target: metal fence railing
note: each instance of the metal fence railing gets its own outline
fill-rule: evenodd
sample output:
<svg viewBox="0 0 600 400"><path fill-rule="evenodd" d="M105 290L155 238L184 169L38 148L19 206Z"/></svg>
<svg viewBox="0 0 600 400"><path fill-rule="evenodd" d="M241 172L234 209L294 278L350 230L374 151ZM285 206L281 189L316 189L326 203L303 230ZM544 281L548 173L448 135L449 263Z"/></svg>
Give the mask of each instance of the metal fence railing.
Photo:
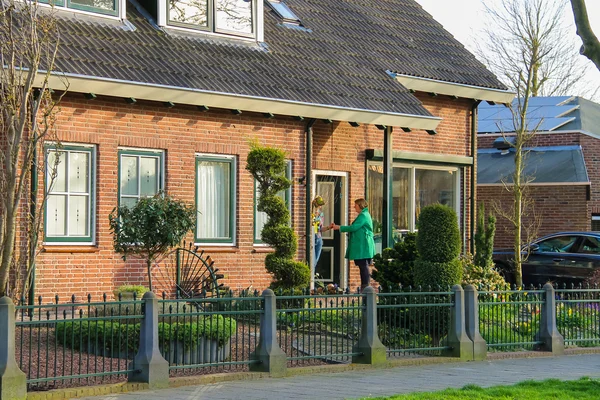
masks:
<svg viewBox="0 0 600 400"><path fill-rule="evenodd" d="M44 304L43 298L39 297L36 305L26 305L24 300L16 307L15 350L16 360L21 370L26 373L29 390L46 390L61 387L79 386L105 382L113 382L126 379L127 374L135 369L133 361L139 342L139 323L143 316L142 302L136 300L108 302L105 294L100 302L93 302L89 295L85 302L80 302L73 295L68 303L61 303L57 295L51 304Z"/></svg>
<svg viewBox="0 0 600 400"><path fill-rule="evenodd" d="M545 292L541 290L503 290L499 291L479 291L479 328L481 335L487 343L488 351L509 351L532 350L542 343L537 336L540 328L542 306L545 300Z"/></svg>
<svg viewBox="0 0 600 400"><path fill-rule="evenodd" d="M397 357L415 354L432 356L441 354L442 350L449 349L446 342L452 309L454 305L454 292L433 291L423 292L408 289L404 291L396 291L390 293L382 292L378 294L377 312L378 316L378 331L380 339L387 349L388 355Z"/></svg>
<svg viewBox="0 0 600 400"><path fill-rule="evenodd" d="M563 337L566 346L591 347L600 346L600 289L580 288L574 289L558 289L555 291L556 297L556 320L557 328Z"/></svg>
<svg viewBox="0 0 600 400"><path fill-rule="evenodd" d="M210 373L240 371L247 371L248 365L257 362L251 357L257 345L260 333L260 318L264 311L263 298L256 293L243 293L239 296L230 295L223 297L189 299L181 300L166 300L164 296L159 302L159 347L162 354L169 363L170 375L184 375L194 370L198 373Z"/></svg>
<svg viewBox="0 0 600 400"><path fill-rule="evenodd" d="M353 355L358 355L352 351L358 341L361 329L362 304L363 294L307 295L284 295L280 294L276 297L277 319L277 339L282 350L286 353L289 366L299 366L326 363L347 363L351 361Z"/></svg>

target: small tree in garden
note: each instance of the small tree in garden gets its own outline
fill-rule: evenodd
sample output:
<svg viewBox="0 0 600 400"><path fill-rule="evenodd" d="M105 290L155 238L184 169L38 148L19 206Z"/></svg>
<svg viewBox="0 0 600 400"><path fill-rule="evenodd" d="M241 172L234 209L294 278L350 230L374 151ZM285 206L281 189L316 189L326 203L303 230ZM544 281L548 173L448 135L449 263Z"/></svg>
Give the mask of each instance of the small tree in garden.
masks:
<svg viewBox="0 0 600 400"><path fill-rule="evenodd" d="M476 232L474 236L474 263L485 270L491 270L494 266L493 253L496 218L491 213L486 220L485 212L485 208L482 202L479 208L477 220Z"/></svg>
<svg viewBox="0 0 600 400"><path fill-rule="evenodd" d="M418 232L416 240L416 246L419 255L414 264L414 272L415 284L425 287L430 286L435 287L439 285L444 290L455 284L460 284L462 276L462 267L459 258L461 243L457 216L454 210L449 207L439 204L433 204L423 208L418 218Z"/></svg>
<svg viewBox="0 0 600 400"><path fill-rule="evenodd" d="M272 274L274 279L271 285L271 289L304 289L310 284L310 270L307 264L294 260L297 249L297 237L290 225L290 215L283 199L277 195L280 191L288 189L291 183L285 176L286 161L284 152L279 149L268 147L263 147L255 141L248 155L246 168L254 177L258 185L259 195L257 207L258 211L265 212L268 218L261 233L261 240L274 248L275 252L267 255L265 261L267 271Z"/></svg>
<svg viewBox="0 0 600 400"><path fill-rule="evenodd" d="M115 251L123 254L123 259L132 254L146 258L149 288L152 292L151 264L156 258L165 253L172 247L180 243L188 232L195 226L196 218L196 209L182 201L174 199L162 193L158 193L154 197L143 198L133 207L121 206L114 209L109 216L110 230L113 235Z"/></svg>

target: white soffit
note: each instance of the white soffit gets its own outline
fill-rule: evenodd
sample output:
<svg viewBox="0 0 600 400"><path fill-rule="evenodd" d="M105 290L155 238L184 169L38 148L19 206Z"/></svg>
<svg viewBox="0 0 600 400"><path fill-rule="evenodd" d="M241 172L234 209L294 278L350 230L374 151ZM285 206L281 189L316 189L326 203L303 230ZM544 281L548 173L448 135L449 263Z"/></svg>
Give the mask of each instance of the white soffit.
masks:
<svg viewBox="0 0 600 400"><path fill-rule="evenodd" d="M398 74L395 74L395 79L405 87L410 90L454 96L495 102L496 103L511 103L516 94L514 92L455 83L447 82L424 78Z"/></svg>
<svg viewBox="0 0 600 400"><path fill-rule="evenodd" d="M302 116L306 118L327 119L367 124L406 127L423 130L434 130L442 120L438 117L414 115L379 111L348 108L276 99L231 94L142 83L76 75L61 74L50 76L49 87L54 90L74 92L127 98L132 97L137 99L164 102L170 101L176 104L195 105L204 105L209 107L227 109L238 109L243 111L263 113L268 112L278 115L293 116ZM41 70L38 74L37 82L40 87L46 74Z"/></svg>

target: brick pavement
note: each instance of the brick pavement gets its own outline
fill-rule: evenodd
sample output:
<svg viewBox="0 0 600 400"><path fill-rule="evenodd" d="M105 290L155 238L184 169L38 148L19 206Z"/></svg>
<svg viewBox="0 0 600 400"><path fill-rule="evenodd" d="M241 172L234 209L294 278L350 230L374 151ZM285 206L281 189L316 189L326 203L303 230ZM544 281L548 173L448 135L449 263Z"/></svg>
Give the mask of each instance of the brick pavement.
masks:
<svg viewBox="0 0 600 400"><path fill-rule="evenodd" d="M556 357L502 359L463 363L459 362L439 364L402 366L388 369L375 369L297 376L282 378L269 378L247 381L235 381L150 391L135 392L84 398L88 400L157 400L161 399L178 400L242 400L319 399L354 399L364 397L373 397L420 391L435 391L452 387L459 388L469 384L474 384L483 387L513 384L527 379L538 380L553 378L564 380L574 380L586 376L600 379L600 353Z"/></svg>

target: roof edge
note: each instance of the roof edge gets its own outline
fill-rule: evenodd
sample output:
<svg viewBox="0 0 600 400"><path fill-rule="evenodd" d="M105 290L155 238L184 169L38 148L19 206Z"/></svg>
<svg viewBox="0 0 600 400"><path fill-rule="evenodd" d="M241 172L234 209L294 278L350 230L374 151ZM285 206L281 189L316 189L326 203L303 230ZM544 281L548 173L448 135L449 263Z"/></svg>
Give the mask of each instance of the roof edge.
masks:
<svg viewBox="0 0 600 400"><path fill-rule="evenodd" d="M434 116L406 114L373 110L368 110L296 101L226 93L195 89L145 83L73 74L54 73L49 76L49 88L56 90L67 90L71 92L86 93L126 98L132 97L145 100L176 103L190 105L200 105L224 109L238 109L243 111L263 113L269 112L276 115L295 116L378 125L384 125L426 130L435 130L442 119ZM38 71L36 79L36 85L41 86L46 76L46 71Z"/></svg>
<svg viewBox="0 0 600 400"><path fill-rule="evenodd" d="M394 73L393 75L395 79L408 89L410 90L441 94L488 101L492 101L498 103L511 103L517 93L507 90L495 89L463 84L449 82L437 80Z"/></svg>

